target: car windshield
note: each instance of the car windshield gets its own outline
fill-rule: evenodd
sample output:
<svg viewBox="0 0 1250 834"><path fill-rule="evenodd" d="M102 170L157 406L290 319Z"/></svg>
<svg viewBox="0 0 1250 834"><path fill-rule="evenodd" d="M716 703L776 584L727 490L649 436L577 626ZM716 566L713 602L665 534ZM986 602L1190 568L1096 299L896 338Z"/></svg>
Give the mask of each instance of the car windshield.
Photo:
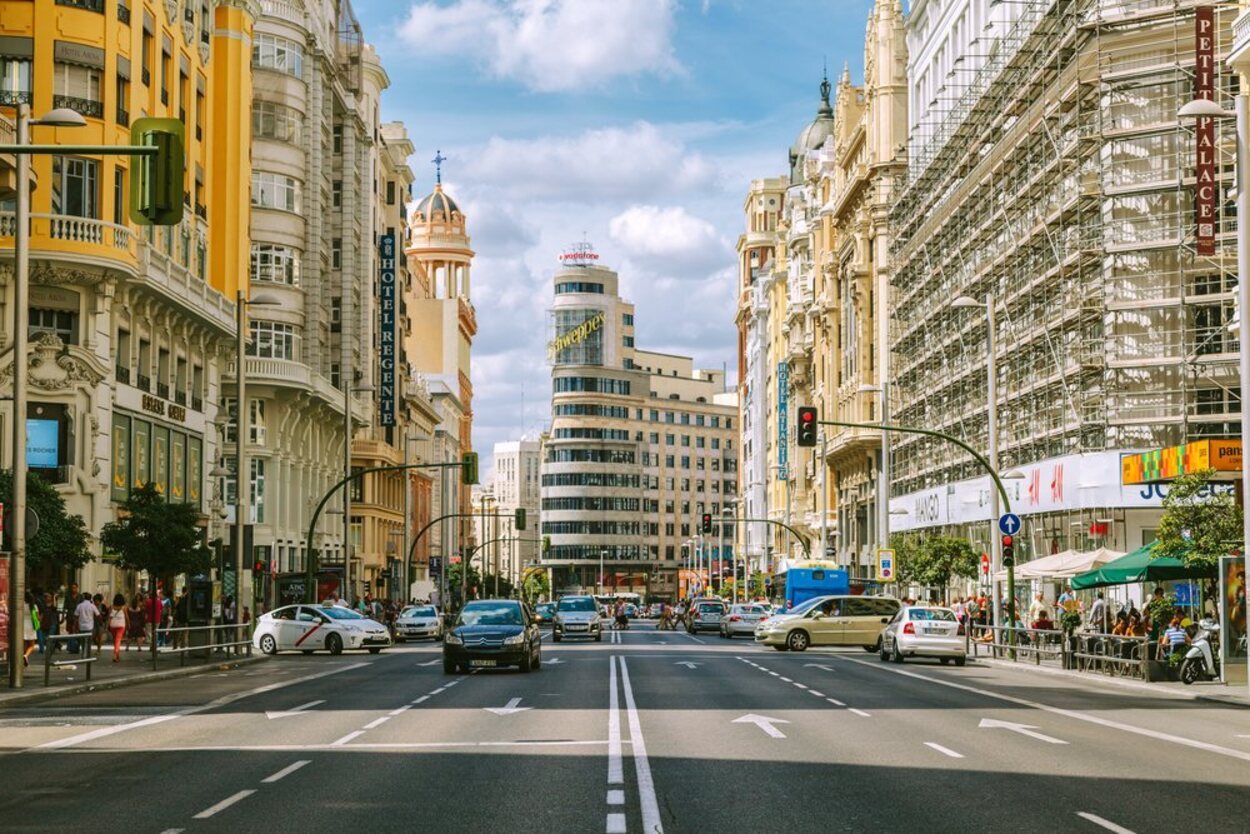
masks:
<svg viewBox="0 0 1250 834"><path fill-rule="evenodd" d="M700 603L697 610L701 613L723 613L725 609L724 604L714 603Z"/></svg>
<svg viewBox="0 0 1250 834"><path fill-rule="evenodd" d="M953 612L947 609L931 608L911 608L908 613L909 619L915 621L955 621L955 616Z"/></svg>
<svg viewBox="0 0 1250 834"><path fill-rule="evenodd" d="M457 624L469 626L484 625L523 625L519 607L512 603L501 603L495 604L487 603L479 604L471 603L461 611Z"/></svg>
<svg viewBox="0 0 1250 834"><path fill-rule="evenodd" d="M734 605L731 609L730 613L737 615L744 615L756 613L758 609L756 609L751 606L743 605Z"/></svg>
<svg viewBox="0 0 1250 834"><path fill-rule="evenodd" d="M333 606L324 606L316 610L330 618L338 620L346 620L365 619L363 616L349 609Z"/></svg>
<svg viewBox="0 0 1250 834"><path fill-rule="evenodd" d="M595 602L589 598L567 598L559 601L557 610L563 612L589 612L593 613L597 610Z"/></svg>
<svg viewBox="0 0 1250 834"><path fill-rule="evenodd" d="M401 617L409 618L428 617L433 617L437 616L436 610L430 605L425 607L417 607L405 609L401 614Z"/></svg>
<svg viewBox="0 0 1250 834"><path fill-rule="evenodd" d="M803 602L785 613L789 614L800 615L805 614L817 605L827 599L823 597L819 597Z"/></svg>

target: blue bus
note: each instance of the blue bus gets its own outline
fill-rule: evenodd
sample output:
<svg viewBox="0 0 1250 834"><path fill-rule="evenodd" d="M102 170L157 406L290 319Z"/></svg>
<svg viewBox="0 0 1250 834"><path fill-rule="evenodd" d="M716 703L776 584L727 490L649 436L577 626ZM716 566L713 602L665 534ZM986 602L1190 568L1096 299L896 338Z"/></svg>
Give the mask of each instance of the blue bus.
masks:
<svg viewBox="0 0 1250 834"><path fill-rule="evenodd" d="M774 597L784 602L787 611L810 599L826 595L846 595L851 593L851 589L848 571L832 562L813 561L793 562L785 566L785 571L775 575L773 581Z"/></svg>

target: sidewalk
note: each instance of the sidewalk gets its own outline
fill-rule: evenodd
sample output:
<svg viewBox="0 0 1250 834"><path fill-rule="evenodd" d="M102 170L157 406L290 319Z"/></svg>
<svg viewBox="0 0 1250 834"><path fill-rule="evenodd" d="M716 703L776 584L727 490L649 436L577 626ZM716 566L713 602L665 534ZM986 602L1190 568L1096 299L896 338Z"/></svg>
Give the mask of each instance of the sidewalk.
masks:
<svg viewBox="0 0 1250 834"><path fill-rule="evenodd" d="M202 652L185 653L185 660L177 653L160 651L154 667L150 648L122 650L120 662L112 662L111 645L106 645L95 662L51 667L48 686L44 686L45 655L37 651L30 656L30 664L25 671L23 688L15 691L0 684L0 707L49 699L98 690L132 685L145 682L195 674L214 667L227 668L266 660L266 656L254 651L250 657L245 654L208 653L206 658ZM59 650L54 657L56 661L72 660L74 656ZM87 679L88 665L91 677Z"/></svg>

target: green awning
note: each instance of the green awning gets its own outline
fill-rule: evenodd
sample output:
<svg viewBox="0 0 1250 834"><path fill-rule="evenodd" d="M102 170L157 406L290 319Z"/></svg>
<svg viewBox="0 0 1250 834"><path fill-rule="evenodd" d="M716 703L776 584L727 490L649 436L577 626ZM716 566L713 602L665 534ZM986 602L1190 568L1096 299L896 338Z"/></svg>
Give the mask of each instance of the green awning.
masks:
<svg viewBox="0 0 1250 834"><path fill-rule="evenodd" d="M1098 568L1077 575L1071 579L1072 589L1079 590L1105 586L1201 578L1215 578L1216 572L1214 567L1191 566L1179 559L1171 557L1151 558L1154 542Z"/></svg>

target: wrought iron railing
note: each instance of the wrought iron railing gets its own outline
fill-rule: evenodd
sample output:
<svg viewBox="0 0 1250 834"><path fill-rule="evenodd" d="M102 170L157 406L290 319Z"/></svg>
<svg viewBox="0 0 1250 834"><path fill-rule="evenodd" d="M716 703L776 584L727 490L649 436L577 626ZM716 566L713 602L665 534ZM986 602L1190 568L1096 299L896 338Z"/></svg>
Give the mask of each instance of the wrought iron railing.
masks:
<svg viewBox="0 0 1250 834"><path fill-rule="evenodd" d="M53 96L53 108L69 108L84 116L98 118L103 118L104 110L103 102L79 97L58 94Z"/></svg>

